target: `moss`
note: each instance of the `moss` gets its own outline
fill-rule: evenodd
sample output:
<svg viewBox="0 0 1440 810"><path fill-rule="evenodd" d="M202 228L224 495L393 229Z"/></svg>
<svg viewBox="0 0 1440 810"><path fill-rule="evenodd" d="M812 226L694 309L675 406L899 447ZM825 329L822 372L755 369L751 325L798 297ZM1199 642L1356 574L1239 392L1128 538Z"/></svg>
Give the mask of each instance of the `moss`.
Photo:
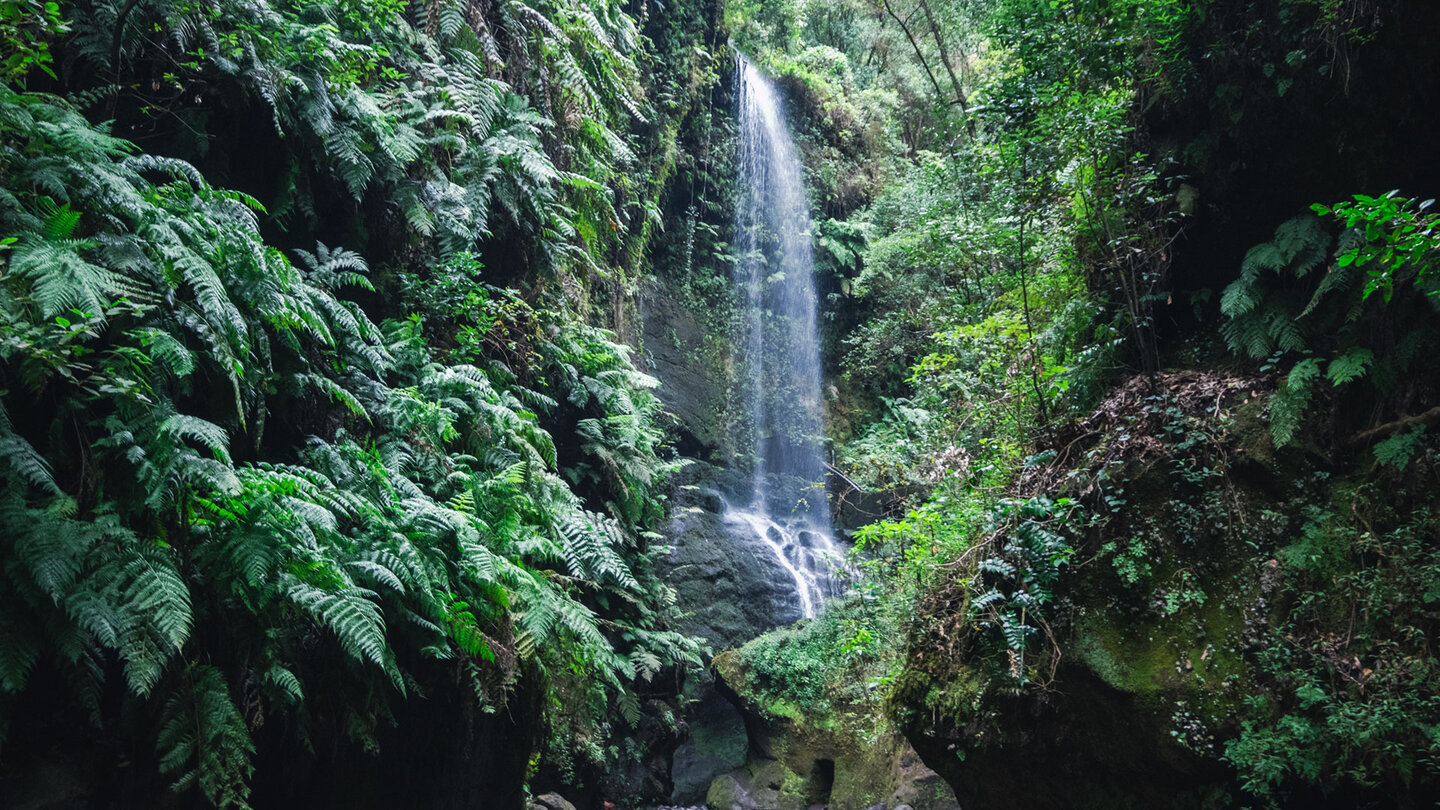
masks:
<svg viewBox="0 0 1440 810"><path fill-rule="evenodd" d="M1269 467L1275 463L1275 449L1268 415L1269 397L1256 397L1244 401L1230 412L1229 420L1225 426L1231 442L1247 460Z"/></svg>
<svg viewBox="0 0 1440 810"><path fill-rule="evenodd" d="M782 698L778 698L759 705L766 715L775 718L783 718L802 723L806 718L797 703ZM750 696L742 693L742 698Z"/></svg>
<svg viewBox="0 0 1440 810"><path fill-rule="evenodd" d="M1164 638L1157 644L1153 625L1141 624L1123 627L1110 616L1100 616L1090 613L1081 621L1074 646L1079 657L1095 674L1112 687L1133 694L1152 694L1166 687L1173 674L1174 656Z"/></svg>
<svg viewBox="0 0 1440 810"><path fill-rule="evenodd" d="M1164 691L1204 691L1244 675L1245 669L1239 650L1244 627L1244 613L1236 608L1246 603L1249 588L1210 593L1203 605L1163 619L1138 620L1110 611L1091 609L1079 620L1071 647L1082 662L1111 687L1142 696Z"/></svg>

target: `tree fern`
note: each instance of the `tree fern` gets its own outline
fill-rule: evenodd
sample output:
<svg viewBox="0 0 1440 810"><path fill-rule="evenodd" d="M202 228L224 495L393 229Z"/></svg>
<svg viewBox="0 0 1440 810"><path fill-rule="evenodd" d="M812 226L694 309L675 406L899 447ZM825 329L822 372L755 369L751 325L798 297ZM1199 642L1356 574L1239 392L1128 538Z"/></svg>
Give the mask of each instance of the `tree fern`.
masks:
<svg viewBox="0 0 1440 810"><path fill-rule="evenodd" d="M166 418L158 427L160 437L176 443L184 439L193 439L212 454L218 460L224 463L230 463L229 449L229 438L225 430L219 426L198 417L182 414L175 414Z"/></svg>
<svg viewBox="0 0 1440 810"><path fill-rule="evenodd" d="M10 576L24 576L54 604L60 603L70 592L79 578L90 550L100 533L90 526L80 525L52 511L27 508L19 498L6 498L3 514L9 540L6 556L14 567L10 569Z"/></svg>

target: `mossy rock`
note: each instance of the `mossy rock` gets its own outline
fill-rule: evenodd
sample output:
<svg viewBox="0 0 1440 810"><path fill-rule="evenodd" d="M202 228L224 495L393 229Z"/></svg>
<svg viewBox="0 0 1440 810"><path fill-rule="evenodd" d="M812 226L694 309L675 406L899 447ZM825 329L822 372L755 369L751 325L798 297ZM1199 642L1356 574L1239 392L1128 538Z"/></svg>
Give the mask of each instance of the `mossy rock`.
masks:
<svg viewBox="0 0 1440 810"><path fill-rule="evenodd" d="M835 707L800 706L757 689L741 652L732 650L715 657L714 670L741 706L752 745L752 758L744 774L729 773L712 785L710 807L746 806L735 795L755 796L774 789L774 803L759 806L781 810L802 810L820 804L832 810L863 810L877 805L894 806L909 804L916 810L951 810L959 806L946 782L924 763L889 720L881 703Z"/></svg>

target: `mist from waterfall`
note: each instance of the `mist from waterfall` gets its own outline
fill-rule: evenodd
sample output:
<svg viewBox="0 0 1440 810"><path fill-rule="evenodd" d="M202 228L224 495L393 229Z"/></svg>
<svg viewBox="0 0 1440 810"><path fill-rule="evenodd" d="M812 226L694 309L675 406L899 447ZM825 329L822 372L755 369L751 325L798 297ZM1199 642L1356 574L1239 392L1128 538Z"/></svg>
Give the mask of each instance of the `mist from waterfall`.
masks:
<svg viewBox="0 0 1440 810"><path fill-rule="evenodd" d="M744 398L754 435L750 501L742 506L732 505L726 519L754 533L768 546L794 581L801 615L812 618L827 596L836 591L830 568L840 560L841 552L833 537L825 491L820 355L817 325L817 298L813 279L812 224L799 160L787 128L779 96L770 81L737 52L735 80L738 130L738 187L735 217L736 280L745 297L747 319L743 349L747 372Z"/></svg>

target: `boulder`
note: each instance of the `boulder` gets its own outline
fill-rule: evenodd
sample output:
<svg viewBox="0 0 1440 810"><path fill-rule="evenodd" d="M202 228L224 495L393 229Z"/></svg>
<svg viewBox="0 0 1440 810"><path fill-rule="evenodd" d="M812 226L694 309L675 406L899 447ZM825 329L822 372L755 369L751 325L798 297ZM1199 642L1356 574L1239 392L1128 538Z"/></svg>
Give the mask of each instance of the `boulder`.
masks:
<svg viewBox="0 0 1440 810"><path fill-rule="evenodd" d="M532 799L530 803L531 810L577 810L574 804L570 802L557 793L551 792L539 796Z"/></svg>
<svg viewBox="0 0 1440 810"><path fill-rule="evenodd" d="M689 736L674 753L670 774L674 787L670 800L682 804L703 801L713 780L744 765L747 751L747 737L743 719L737 709L714 690L712 681L707 677L693 687L698 695L695 703L690 705L688 722Z"/></svg>
<svg viewBox="0 0 1440 810"><path fill-rule="evenodd" d="M709 787L705 799L708 810L761 810L761 806L757 801L743 772L724 774L714 780Z"/></svg>
<svg viewBox="0 0 1440 810"><path fill-rule="evenodd" d="M818 803L829 810L867 810L904 807L914 810L959 810L953 790L939 774L927 767L907 740L885 718L880 707L868 705L844 707L835 715L776 716L755 704L749 682L750 675L737 651L730 651L716 657L714 668L720 680L719 691L729 692L732 700L741 704L753 755L767 758L747 765L750 782L740 779L740 785L757 786L763 768L765 786L775 789L775 802L762 806L782 810L804 810Z"/></svg>
<svg viewBox="0 0 1440 810"><path fill-rule="evenodd" d="M758 537L747 535L745 526L724 520L722 488L740 488L741 483L723 471L700 462L689 464L672 495L673 515L662 533L671 547L671 553L657 562L661 578L676 591L678 612L677 629L704 637L715 652L738 646L768 630L799 619L800 611L791 576Z"/></svg>

